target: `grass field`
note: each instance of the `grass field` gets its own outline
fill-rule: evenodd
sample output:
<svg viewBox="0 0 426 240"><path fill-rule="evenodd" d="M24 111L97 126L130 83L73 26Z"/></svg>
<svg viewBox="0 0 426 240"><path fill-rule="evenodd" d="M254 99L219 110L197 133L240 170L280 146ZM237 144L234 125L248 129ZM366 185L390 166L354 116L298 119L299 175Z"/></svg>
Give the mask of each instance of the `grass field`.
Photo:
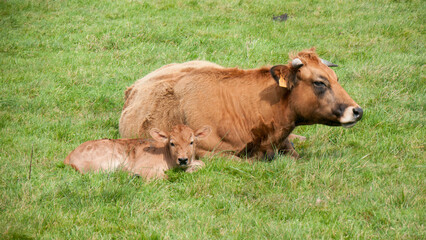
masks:
<svg viewBox="0 0 426 240"><path fill-rule="evenodd" d="M57 1L0 1L0 239L321 239L340 238L357 239L425 239L426 206L425 121L426 88L425 73L425 27L426 11L424 1L252 1L248 0L228 1L91 1L85 0ZM170 179L148 183L123 173L81 175L62 163L67 154L84 141L102 138L119 138L118 121L124 101L124 90L139 78L165 64L200 59L231 67L251 68L288 62L288 53L313 47L322 57L340 65L335 70L344 88L365 111L364 119L351 129L335 128L318 125L297 128L295 132L308 138L306 142L294 142L303 159L296 161L287 157L276 157L273 162L242 163L220 158L204 159L207 167L196 173L169 172ZM289 17L285 22L273 21L271 17L287 13ZM31 178L29 168L32 159Z"/></svg>

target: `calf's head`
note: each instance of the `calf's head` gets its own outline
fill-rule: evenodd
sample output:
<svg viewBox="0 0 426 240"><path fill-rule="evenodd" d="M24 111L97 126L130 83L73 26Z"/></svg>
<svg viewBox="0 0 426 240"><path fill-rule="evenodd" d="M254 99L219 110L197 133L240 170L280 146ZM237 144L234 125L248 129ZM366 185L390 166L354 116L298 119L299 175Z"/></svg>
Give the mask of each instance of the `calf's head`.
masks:
<svg viewBox="0 0 426 240"><path fill-rule="evenodd" d="M364 111L359 106L347 93L338 82L337 74L329 67L338 66L325 60L319 58L314 49L299 52L288 65L279 65L272 67L270 71L272 76L281 87L286 88L289 92L289 105L291 109L296 115L296 125L302 125L314 124L318 123L333 126L353 127L362 117Z"/></svg>
<svg viewBox="0 0 426 240"><path fill-rule="evenodd" d="M192 129L185 125L176 125L169 133L158 129L154 128L150 130L150 134L156 141L164 143L169 154L172 160L177 165L183 167L190 165L195 158L195 153L196 145L197 141L208 136L211 131L211 126L203 126L198 130L194 132Z"/></svg>

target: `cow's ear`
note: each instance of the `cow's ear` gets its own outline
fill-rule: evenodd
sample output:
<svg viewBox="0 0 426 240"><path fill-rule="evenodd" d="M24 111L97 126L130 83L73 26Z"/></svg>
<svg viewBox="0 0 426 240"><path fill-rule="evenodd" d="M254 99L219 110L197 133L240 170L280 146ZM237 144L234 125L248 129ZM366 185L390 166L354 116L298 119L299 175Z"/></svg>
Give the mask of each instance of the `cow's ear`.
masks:
<svg viewBox="0 0 426 240"><path fill-rule="evenodd" d="M194 134L197 139L201 139L206 137L210 134L212 130L211 127L206 125L206 126L201 127L200 129L195 132L195 134Z"/></svg>
<svg viewBox="0 0 426 240"><path fill-rule="evenodd" d="M153 138L155 140L158 142L160 142L167 143L168 141L168 134L156 128L152 128L150 131L150 134Z"/></svg>
<svg viewBox="0 0 426 240"><path fill-rule="evenodd" d="M277 66L273 66L270 70L270 72L272 76L279 86L285 88L290 89L293 84L290 81L290 70L288 66L286 65L275 65Z"/></svg>

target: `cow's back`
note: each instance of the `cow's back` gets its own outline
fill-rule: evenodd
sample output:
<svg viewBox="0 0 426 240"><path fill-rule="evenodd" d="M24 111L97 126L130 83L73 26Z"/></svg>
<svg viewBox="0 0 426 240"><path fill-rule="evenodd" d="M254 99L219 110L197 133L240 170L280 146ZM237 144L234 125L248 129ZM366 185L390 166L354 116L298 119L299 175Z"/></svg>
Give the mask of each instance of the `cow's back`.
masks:
<svg viewBox="0 0 426 240"><path fill-rule="evenodd" d="M128 88L125 94L125 102L121 116L119 126L120 135L125 138L140 137L148 137L147 131L152 127L169 130L174 126L185 122L181 113L178 100L174 89L177 82L192 72L204 68L222 69L221 65L205 61L191 61L185 63L177 64L175 63L164 66L156 70L135 82L132 86ZM165 121L157 121L154 125L153 122L157 119L162 119Z"/></svg>

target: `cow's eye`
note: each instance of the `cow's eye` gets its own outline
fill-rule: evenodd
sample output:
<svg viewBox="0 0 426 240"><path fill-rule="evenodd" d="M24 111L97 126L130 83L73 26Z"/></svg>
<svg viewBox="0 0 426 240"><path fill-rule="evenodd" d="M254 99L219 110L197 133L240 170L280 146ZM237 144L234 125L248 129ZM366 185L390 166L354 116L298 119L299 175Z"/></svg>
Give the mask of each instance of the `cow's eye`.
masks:
<svg viewBox="0 0 426 240"><path fill-rule="evenodd" d="M192 142L191 140L190 145L193 145L193 141Z"/></svg>
<svg viewBox="0 0 426 240"><path fill-rule="evenodd" d="M170 142L170 146L174 147L176 145L172 142Z"/></svg>
<svg viewBox="0 0 426 240"><path fill-rule="evenodd" d="M326 84L324 82L320 81L314 81L313 83L315 87L326 87Z"/></svg>

